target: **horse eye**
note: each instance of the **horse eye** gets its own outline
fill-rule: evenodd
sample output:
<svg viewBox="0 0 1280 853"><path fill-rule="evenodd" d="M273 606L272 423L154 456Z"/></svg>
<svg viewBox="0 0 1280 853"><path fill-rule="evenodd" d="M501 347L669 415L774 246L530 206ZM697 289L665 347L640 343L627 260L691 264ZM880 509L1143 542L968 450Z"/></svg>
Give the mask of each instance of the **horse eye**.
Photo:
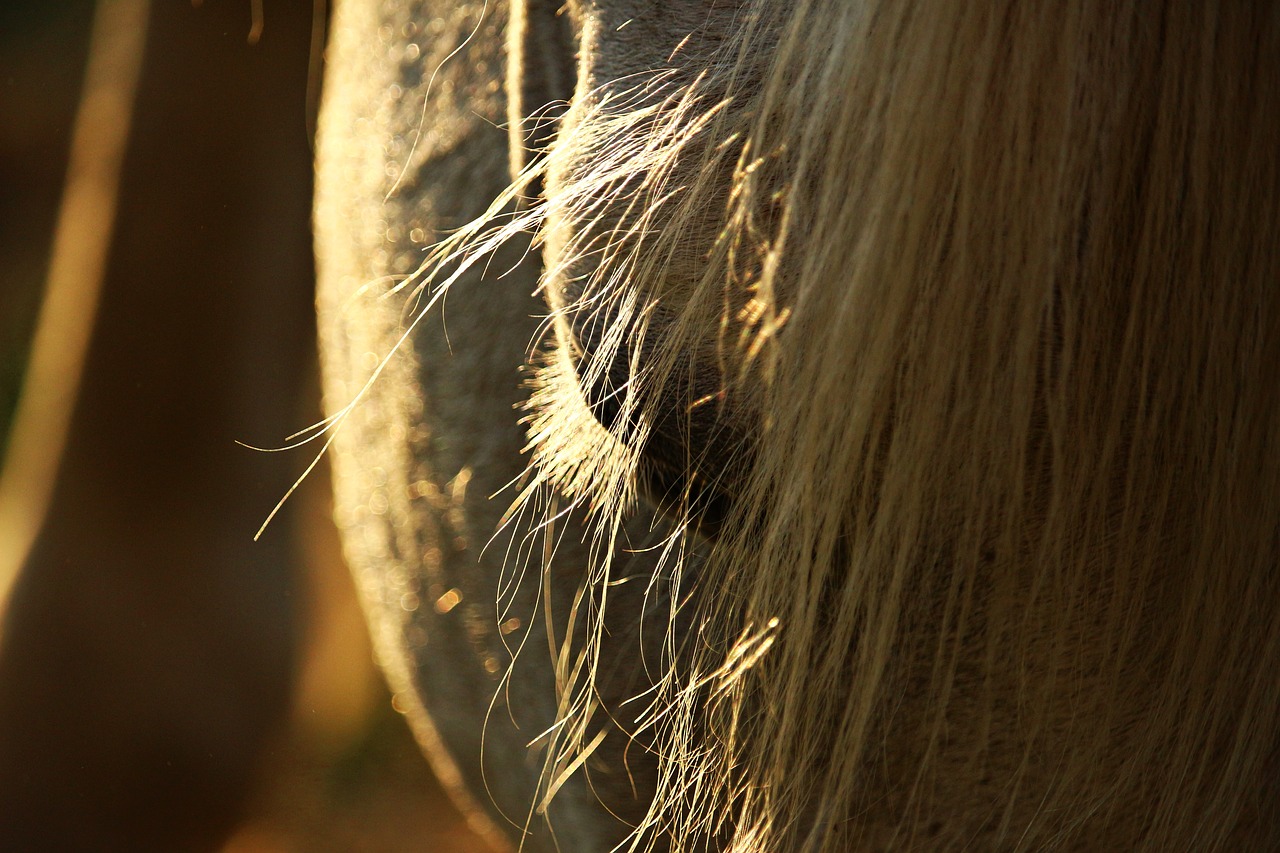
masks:
<svg viewBox="0 0 1280 853"><path fill-rule="evenodd" d="M625 347L618 349L605 367L584 368L596 351L590 331L575 336L581 350L574 362L580 391L593 416L606 429L627 443L639 442L640 460L635 474L640 494L672 517L692 522L702 535L715 536L731 508L740 481L752 455L751 433L738 399L724 391L719 365L690 360L683 370L677 370L649 398L624 405L631 386L631 354ZM647 423L620 423L624 411L640 413ZM641 370L652 355L643 351L638 354Z"/></svg>

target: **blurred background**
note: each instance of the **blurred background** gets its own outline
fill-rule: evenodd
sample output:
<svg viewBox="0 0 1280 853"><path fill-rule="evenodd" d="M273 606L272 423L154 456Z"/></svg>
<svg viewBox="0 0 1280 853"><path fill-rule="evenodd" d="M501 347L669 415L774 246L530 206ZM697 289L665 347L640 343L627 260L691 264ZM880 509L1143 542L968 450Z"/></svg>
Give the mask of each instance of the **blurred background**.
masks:
<svg viewBox="0 0 1280 853"><path fill-rule="evenodd" d="M7 467L0 474L0 527L0 596L11 590L0 628L0 851L489 851L448 804L378 675L331 522L327 476L321 465L256 542L253 533L311 460L315 446L283 453L253 452L235 442L275 448L319 418L313 322L310 230L311 140L320 87L326 0L101 0L117 7L115 34L94 29L94 0L4 0L0 5L0 444ZM52 279L63 298L32 354L43 295ZM90 64L90 47L105 40L117 54ZM60 357L72 365L28 375L32 360L57 366ZM115 176L119 194L100 191Z"/></svg>

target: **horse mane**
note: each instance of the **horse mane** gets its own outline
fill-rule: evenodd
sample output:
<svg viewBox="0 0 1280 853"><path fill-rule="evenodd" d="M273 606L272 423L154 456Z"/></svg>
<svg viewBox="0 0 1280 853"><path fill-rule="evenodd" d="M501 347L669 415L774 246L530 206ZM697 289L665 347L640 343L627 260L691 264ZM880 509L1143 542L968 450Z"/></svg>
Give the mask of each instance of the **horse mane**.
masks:
<svg viewBox="0 0 1280 853"><path fill-rule="evenodd" d="M692 352L714 352L727 406L752 420L752 439L727 517L712 540L696 533L696 499L689 494L671 534L666 570L694 609L692 638L669 633L665 664L638 722L659 757L658 792L633 844L734 850L905 849L929 845L1043 849L1111 837L1136 850L1219 849L1263 825L1277 795L1280 646L1280 404L1280 178L1274 133L1280 126L1280 13L1265 4L876 2L751 2L731 40L616 91L592 93L588 120L566 128L555 146L594 144L588 133L621 138L587 169L554 175L548 197L507 230L571 220L579 235L541 234L564 257L601 259L574 310L596 312L604 340L584 376L626 353L632 371L613 424L558 409L577 377L553 355L540 372L532 405L534 476L525 499L547 484L594 509L602 542L583 646L561 648L565 715L591 715L611 557L634 496L637 449ZM549 780L582 764L590 727L580 721L551 747ZM626 214L597 223L598 197L629 198Z"/></svg>

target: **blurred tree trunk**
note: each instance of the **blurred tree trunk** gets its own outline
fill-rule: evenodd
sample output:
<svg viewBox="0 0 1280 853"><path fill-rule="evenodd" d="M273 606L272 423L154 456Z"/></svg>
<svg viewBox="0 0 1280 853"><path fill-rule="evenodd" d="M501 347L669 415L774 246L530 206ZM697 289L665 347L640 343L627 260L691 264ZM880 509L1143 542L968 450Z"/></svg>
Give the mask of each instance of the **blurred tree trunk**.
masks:
<svg viewBox="0 0 1280 853"><path fill-rule="evenodd" d="M233 826L258 775L263 751L286 721L299 633L288 507L256 544L251 535L299 470L298 456L253 454L233 440L272 445L300 426L301 394L311 362L313 333L309 220L311 171L306 100L312 8L310 0L268 4L261 40L251 47L248 2L173 3L154 2L132 134L124 159L116 224L109 246L97 320L48 513L15 586L0 639L0 850L215 850Z"/></svg>

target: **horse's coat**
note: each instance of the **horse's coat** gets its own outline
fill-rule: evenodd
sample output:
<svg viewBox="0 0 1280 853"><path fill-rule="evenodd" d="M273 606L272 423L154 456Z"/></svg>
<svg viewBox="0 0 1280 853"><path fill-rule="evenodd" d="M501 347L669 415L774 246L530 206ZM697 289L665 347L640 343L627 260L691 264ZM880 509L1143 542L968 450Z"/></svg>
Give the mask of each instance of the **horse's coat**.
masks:
<svg viewBox="0 0 1280 853"><path fill-rule="evenodd" d="M326 399L340 418L334 444L340 525L386 669L438 769L528 849L599 850L620 844L688 849L1263 849L1277 846L1280 631L1276 363L1280 363L1280 177L1273 134L1280 125L1280 15L1242 3L1201 9L1113 3L961 9L957 3L670 2L381 3L347 0L336 8L319 154L317 232Z"/></svg>

